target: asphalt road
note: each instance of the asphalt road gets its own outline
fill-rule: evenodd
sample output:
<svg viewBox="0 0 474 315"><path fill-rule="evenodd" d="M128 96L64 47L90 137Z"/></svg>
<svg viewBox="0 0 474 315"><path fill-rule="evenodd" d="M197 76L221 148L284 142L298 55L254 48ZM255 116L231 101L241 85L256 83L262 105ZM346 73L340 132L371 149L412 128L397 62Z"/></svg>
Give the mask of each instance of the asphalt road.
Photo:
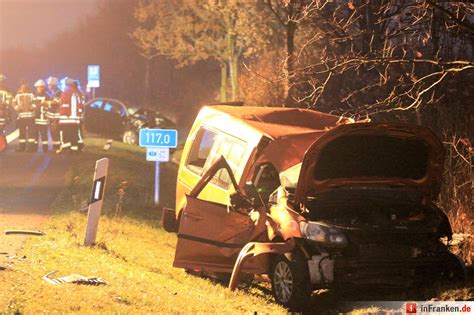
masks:
<svg viewBox="0 0 474 315"><path fill-rule="evenodd" d="M8 140L13 140L5 152L0 153L0 267L4 262L6 256L16 254L28 236L16 235L5 235L5 230L13 229L40 230L42 224L47 218L50 212L50 207L56 196L60 191L65 181L65 175L74 157L66 155L58 155L52 152L48 153L39 152L35 153L19 153L15 152L17 145L15 138L15 134L11 133Z"/></svg>

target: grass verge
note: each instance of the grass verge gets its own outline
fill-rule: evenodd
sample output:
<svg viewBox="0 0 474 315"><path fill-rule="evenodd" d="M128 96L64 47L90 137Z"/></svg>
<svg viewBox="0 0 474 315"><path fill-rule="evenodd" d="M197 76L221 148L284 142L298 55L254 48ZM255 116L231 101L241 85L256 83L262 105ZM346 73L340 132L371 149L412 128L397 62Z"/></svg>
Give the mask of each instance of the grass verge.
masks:
<svg viewBox="0 0 474 315"><path fill-rule="evenodd" d="M25 245L18 259L11 259L9 269L0 272L0 313L132 313L254 313L287 313L284 309L274 303L267 288L253 287L245 291L232 292L221 286L210 281L186 274L182 270L171 267L176 243L176 235L167 233L161 228L160 213L151 206L152 200L154 168L152 163L145 161L143 149L115 142L109 152L101 151L106 139L91 138L86 141L86 150L71 167L64 187L53 206L55 213L44 227L45 236L30 239ZM95 161L103 156L111 159L103 213L101 218L96 246L88 248L82 246L86 222L86 214L76 211L90 195ZM77 274L100 277L109 283L104 286L90 286L70 284L52 285L42 280L42 276L54 270L59 270L57 276ZM163 163L162 174L161 201L164 206L174 206L174 191L176 176L176 166ZM467 287L442 292L438 298L442 300L468 300L474 298L474 292L471 281ZM337 311L338 301L325 301L320 295L310 308L320 310L329 309ZM357 310L356 313L375 313L379 311L370 308ZM122 207L121 215L114 215Z"/></svg>
<svg viewBox="0 0 474 315"><path fill-rule="evenodd" d="M263 292L232 292L218 284L190 275L171 267L176 243L176 235L166 233L160 226L160 214L151 207L154 171L152 163L146 162L144 150L119 143L114 143L111 151L105 152L101 149L106 139L87 139L86 150L77 160L67 175L67 182L53 206L55 213L44 227L45 236L33 238L27 241L19 256L26 259L11 259L7 270L0 272L0 313L129 313L250 313L255 311L266 313L284 313L284 309L273 303L270 294ZM96 246L88 248L82 246L86 222L86 214L76 211L89 197L95 160L107 156L110 160L109 174L102 217L100 221ZM101 277L109 284L101 286L91 286L71 284L52 285L42 280L42 276L54 270L60 270L56 276L75 274ZM162 205L173 206L176 167L167 163L162 170ZM121 205L123 213L118 216L114 214Z"/></svg>

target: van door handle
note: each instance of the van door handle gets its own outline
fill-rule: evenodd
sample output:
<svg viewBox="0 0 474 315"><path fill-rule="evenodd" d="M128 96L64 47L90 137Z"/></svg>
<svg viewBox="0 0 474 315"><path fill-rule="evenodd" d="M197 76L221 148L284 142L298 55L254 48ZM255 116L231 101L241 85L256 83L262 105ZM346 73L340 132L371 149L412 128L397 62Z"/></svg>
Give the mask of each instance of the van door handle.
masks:
<svg viewBox="0 0 474 315"><path fill-rule="evenodd" d="M191 213L187 212L185 212L184 215L188 218L192 219L193 220L202 220L202 217L196 214Z"/></svg>

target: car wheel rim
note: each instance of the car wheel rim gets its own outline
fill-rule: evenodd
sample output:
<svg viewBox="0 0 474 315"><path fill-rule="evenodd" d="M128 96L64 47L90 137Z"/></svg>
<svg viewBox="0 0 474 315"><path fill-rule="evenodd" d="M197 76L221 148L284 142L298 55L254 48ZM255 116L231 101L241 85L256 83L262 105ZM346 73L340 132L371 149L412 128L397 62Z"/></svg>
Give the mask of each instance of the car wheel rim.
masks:
<svg viewBox="0 0 474 315"><path fill-rule="evenodd" d="M291 271L287 263L283 262L279 262L275 267L274 276L274 280L275 292L278 298L281 302L286 303L290 300L293 288L293 279Z"/></svg>
<svg viewBox="0 0 474 315"><path fill-rule="evenodd" d="M126 132L124 135L124 141L122 142L129 144L134 144L135 142L133 137L131 133L132 132Z"/></svg>

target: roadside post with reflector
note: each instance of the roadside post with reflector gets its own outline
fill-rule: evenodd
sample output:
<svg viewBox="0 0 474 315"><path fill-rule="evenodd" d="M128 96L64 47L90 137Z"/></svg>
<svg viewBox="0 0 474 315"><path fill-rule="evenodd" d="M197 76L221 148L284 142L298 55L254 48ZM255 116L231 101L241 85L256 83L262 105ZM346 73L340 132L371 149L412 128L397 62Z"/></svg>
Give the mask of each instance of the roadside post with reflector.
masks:
<svg viewBox="0 0 474 315"><path fill-rule="evenodd" d="M109 160L108 158L104 158L97 161L96 162L93 184L93 186L88 209L87 225L84 243L85 246L90 246L95 243L99 221L101 213L106 185L106 181L108 172Z"/></svg>
<svg viewBox="0 0 474 315"><path fill-rule="evenodd" d="M176 148L177 144L177 130L171 129L140 129L139 138L139 146L147 148L146 159L148 161L155 161L155 181L154 200L154 204L156 207L159 203L160 168L160 162L169 162L169 148Z"/></svg>

